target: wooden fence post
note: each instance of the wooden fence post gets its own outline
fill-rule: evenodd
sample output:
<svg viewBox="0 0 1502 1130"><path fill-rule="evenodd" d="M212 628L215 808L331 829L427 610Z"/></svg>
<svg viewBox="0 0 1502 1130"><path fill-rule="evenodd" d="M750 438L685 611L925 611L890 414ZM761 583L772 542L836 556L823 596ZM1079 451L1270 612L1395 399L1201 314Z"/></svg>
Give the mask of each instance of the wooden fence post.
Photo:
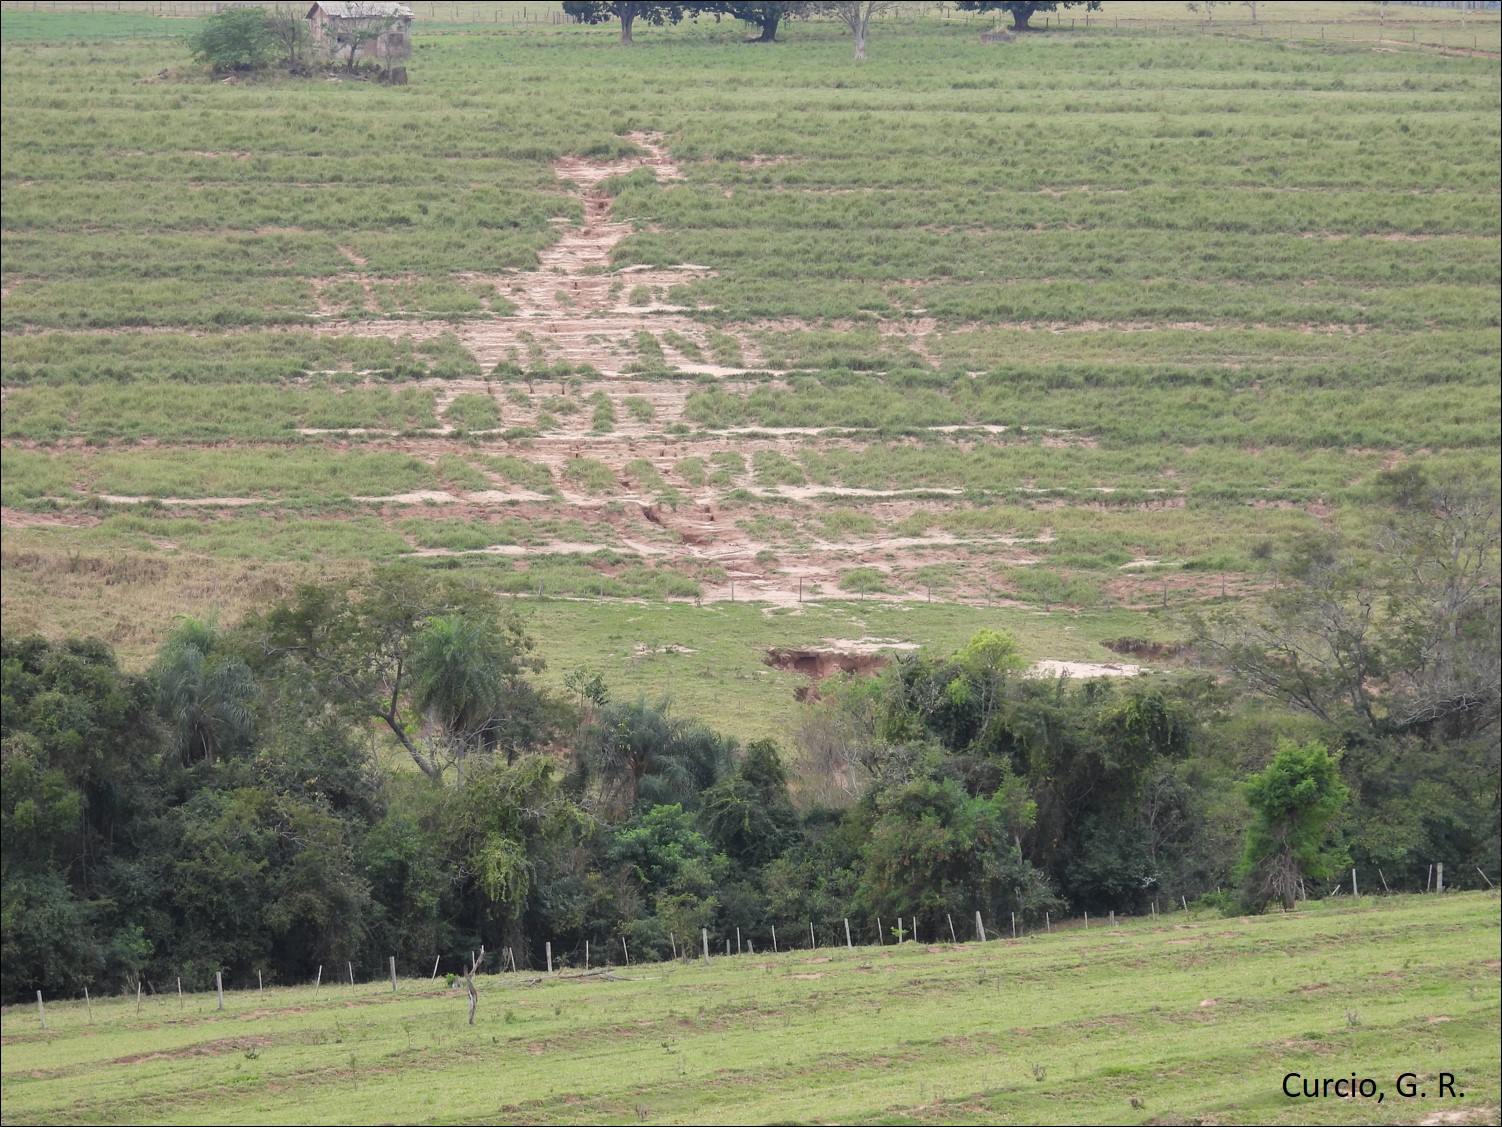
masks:
<svg viewBox="0 0 1502 1130"><path fill-rule="evenodd" d="M545 942L546 968L548 974L551 975L553 972L551 941Z"/></svg>
<svg viewBox="0 0 1502 1130"><path fill-rule="evenodd" d="M222 981L222 971L216 971L215 976L217 1000L217 1011L223 1011L224 1007Z"/></svg>
<svg viewBox="0 0 1502 1130"><path fill-rule="evenodd" d="M947 919L951 934L952 942L957 944L957 938L952 919L952 915L946 912L946 919Z"/></svg>
<svg viewBox="0 0 1502 1130"><path fill-rule="evenodd" d="M847 949L852 949L853 947L849 925L848 918L843 919L847 945Z"/></svg>
<svg viewBox="0 0 1502 1130"><path fill-rule="evenodd" d="M1352 868L1351 874L1352 878L1352 888L1353 898L1359 898L1359 889L1357 881L1357 872L1355 868Z"/></svg>
<svg viewBox="0 0 1502 1130"><path fill-rule="evenodd" d="M770 927L774 951L774 955L779 952L775 928L775 924Z"/></svg>
<svg viewBox="0 0 1502 1130"><path fill-rule="evenodd" d="M1444 870L1442 862L1436 862L1435 867L1435 894L1443 893L1444 889Z"/></svg>
<svg viewBox="0 0 1502 1130"><path fill-rule="evenodd" d="M92 1011L91 1002L87 986L84 987L86 1003L86 1007L88 1011L89 1020L92 1022Z"/></svg>
<svg viewBox="0 0 1502 1130"><path fill-rule="evenodd" d="M46 1031L47 1028L46 1023L42 992L39 988L36 992L36 998L41 1030Z"/></svg>
<svg viewBox="0 0 1502 1130"><path fill-rule="evenodd" d="M441 961L441 955L435 955L435 961L432 973L430 977L430 982L436 980L439 965Z"/></svg>
<svg viewBox="0 0 1502 1130"><path fill-rule="evenodd" d="M701 928L701 938L703 959L706 964L709 962L709 951L708 944L707 929Z"/></svg>
<svg viewBox="0 0 1502 1130"><path fill-rule="evenodd" d="M978 909L975 913L976 932L978 940L983 943L986 941L986 934L981 912Z"/></svg>

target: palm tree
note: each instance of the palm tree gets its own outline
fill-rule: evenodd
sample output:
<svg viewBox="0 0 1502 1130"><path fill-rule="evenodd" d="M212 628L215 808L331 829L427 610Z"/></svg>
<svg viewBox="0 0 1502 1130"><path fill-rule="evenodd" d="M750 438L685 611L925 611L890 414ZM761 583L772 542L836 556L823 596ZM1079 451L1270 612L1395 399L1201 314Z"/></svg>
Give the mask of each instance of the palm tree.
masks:
<svg viewBox="0 0 1502 1130"><path fill-rule="evenodd" d="M638 802L657 804L678 803L691 810L696 807L700 792L713 785L730 762L735 742L706 728L670 717L665 702L650 705L640 699L634 703L608 703L602 707L576 752L583 780L595 786L600 807L617 818L624 818Z"/></svg>
<svg viewBox="0 0 1502 1130"><path fill-rule="evenodd" d="M160 651L152 671L158 687L157 708L172 727L175 750L185 765L214 760L218 755L248 745L253 735L253 711L259 688L247 665L232 655L218 654L222 638L215 623L184 616Z"/></svg>

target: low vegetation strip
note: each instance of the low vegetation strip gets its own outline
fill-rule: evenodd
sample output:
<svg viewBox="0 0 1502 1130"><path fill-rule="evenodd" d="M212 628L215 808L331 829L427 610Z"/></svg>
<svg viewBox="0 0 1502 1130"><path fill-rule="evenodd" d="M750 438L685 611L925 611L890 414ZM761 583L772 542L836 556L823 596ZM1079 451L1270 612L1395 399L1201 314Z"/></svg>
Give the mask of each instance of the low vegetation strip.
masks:
<svg viewBox="0 0 1502 1130"><path fill-rule="evenodd" d="M991 924L990 942L974 943L972 922L955 923L960 939L846 949L836 936L809 950L806 932L789 923L774 955L763 938L754 954L722 956L725 938L714 937L709 960L615 967L612 979L582 976L582 955L549 977L544 970L479 976L476 1025L467 1026L465 991L407 967L394 994L378 969L309 984L258 991L242 970L220 1013L213 992L178 997L170 985L134 996L46 1004L47 1031L40 1031L34 1003L5 1010L3 1083L6 1124L49 1122L536 1122L1048 1124L1052 1123L1495 1124L1498 1110L1498 897L1476 894L1330 901L1289 914L1252 919L1166 912L1156 919L1069 921L1013 941L1005 924ZM1303 1079L1356 1076L1383 1096L1303 1098Z"/></svg>

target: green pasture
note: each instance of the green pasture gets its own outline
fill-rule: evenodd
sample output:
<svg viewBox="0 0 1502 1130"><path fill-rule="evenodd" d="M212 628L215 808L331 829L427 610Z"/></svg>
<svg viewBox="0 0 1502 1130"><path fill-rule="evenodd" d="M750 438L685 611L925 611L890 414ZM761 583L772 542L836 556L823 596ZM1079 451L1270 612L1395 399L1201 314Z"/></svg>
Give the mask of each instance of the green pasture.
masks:
<svg viewBox="0 0 1502 1130"><path fill-rule="evenodd" d="M1306 902L1293 914L1236 919L1197 910L1135 920L1072 922L1012 940L1009 923L988 923L989 942L975 944L972 921L957 907L956 937L874 946L875 923L851 923L857 947L827 936L811 951L805 925L786 924L774 956L770 938L752 938L757 953L723 956L725 938L711 938L712 960L623 966L619 945L600 938L591 963L613 962L615 980L582 976L583 954L558 954L559 970L479 975L475 1026L466 1025L466 992L428 979L430 968L403 969L394 994L380 970L323 970L322 983L256 989L255 970L230 970L223 1013L212 991L178 996L173 984L106 1000L48 1002L45 1033L33 1004L4 1010L3 1098L5 1123L579 1123L1174 1124L1202 1120L1207 1124L1495 1124L1499 1101L1498 901L1495 893ZM1282 1090L1287 1074L1373 1080L1383 1099L1287 1099ZM1408 1072L1424 1097L1399 1095L1398 1078ZM1453 1095L1439 1092L1441 1071L1454 1077Z"/></svg>
<svg viewBox="0 0 1502 1130"><path fill-rule="evenodd" d="M1373 480L1406 461L1483 476L1498 474L1499 94L1496 14L1327 3L1190 12L1181 3L1120 1L1004 45L979 42L993 18L905 9L873 27L868 63L852 65L849 38L830 21L787 21L776 49L749 48L734 20L639 29L635 49L618 48L615 28L564 26L540 3L529 17L468 2L417 4L409 86L271 76L217 82L193 68L181 38L213 5L186 0L134 10L66 1L0 5L3 462L5 612L11 624L106 636L137 663L181 611L239 613L299 581L425 551L564 622L544 633L554 676L572 665L601 665L623 693L673 696L743 735L778 724L794 685L756 658L788 624L816 625L808 639L865 635L847 620L898 616L878 595L935 596L873 634L952 648L976 618L1005 624L1035 656L1100 660L1099 639L1154 634L1163 607L1251 592L1270 554L1321 527L1360 537L1374 525ZM641 135L659 138L682 178L636 170L600 185L630 233L580 279L603 275L620 310L664 300L688 309L680 319L585 338L626 351L631 395L530 328L516 290L543 250L585 216L578 188L554 163L639 156ZM678 521L701 503L750 544L742 561L700 554L614 497L628 490ZM785 580L812 562L822 581L802 610L692 604L750 570ZM423 504L358 500L502 490L537 492L545 501ZM623 269L686 263L712 272L648 286ZM700 651L625 656L637 644L682 635ZM745 371L716 377L676 369L710 364ZM1075 640L1048 624L1099 622ZM454 396L441 382L486 374Z"/></svg>

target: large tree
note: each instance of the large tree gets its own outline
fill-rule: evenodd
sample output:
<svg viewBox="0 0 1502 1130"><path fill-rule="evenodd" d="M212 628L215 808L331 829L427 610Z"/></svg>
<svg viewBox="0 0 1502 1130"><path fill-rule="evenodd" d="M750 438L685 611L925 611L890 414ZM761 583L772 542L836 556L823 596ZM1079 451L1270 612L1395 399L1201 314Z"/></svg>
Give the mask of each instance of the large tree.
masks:
<svg viewBox="0 0 1502 1130"><path fill-rule="evenodd" d="M1376 489L1389 511L1374 545L1353 544L1334 535L1305 539L1274 564L1269 592L1250 611L1228 610L1197 625L1201 642L1254 689L1310 713L1331 726L1355 725L1374 738L1409 734L1432 744L1496 735L1500 700L1498 568L1499 512L1497 487L1489 482L1435 479L1416 466L1384 477Z"/></svg>
<svg viewBox="0 0 1502 1130"><path fill-rule="evenodd" d="M759 29L759 35L751 42L760 43L770 43L775 41L779 24L785 19L806 15L811 5L800 0L722 0L724 1L701 6L706 10L710 10L730 16L735 19L753 25Z"/></svg>
<svg viewBox="0 0 1502 1130"><path fill-rule="evenodd" d="M378 570L358 585L304 586L293 599L247 621L242 631L267 663L289 665L317 684L332 709L382 722L424 773L435 781L477 749L503 749L510 755L539 743L548 724L547 703L526 678L543 667L518 621L502 612L493 594L475 586L441 580L420 570L400 566Z"/></svg>
<svg viewBox="0 0 1502 1130"><path fill-rule="evenodd" d="M619 44L629 46L633 44L632 31L637 19L657 27L665 23L677 24L686 14L697 15L697 6L684 3L661 2L657 0L563 0L563 9L566 14L584 23L593 25L619 20L621 27Z"/></svg>
<svg viewBox="0 0 1502 1130"><path fill-rule="evenodd" d="M1025 0L955 0L955 7L960 10L983 12L1004 12L1010 15L1013 21L1013 28L1018 31L1030 31L1030 20L1037 12L1049 12L1083 6L1087 11L1099 11L1101 6L1100 0L1042 0L1038 3Z"/></svg>

